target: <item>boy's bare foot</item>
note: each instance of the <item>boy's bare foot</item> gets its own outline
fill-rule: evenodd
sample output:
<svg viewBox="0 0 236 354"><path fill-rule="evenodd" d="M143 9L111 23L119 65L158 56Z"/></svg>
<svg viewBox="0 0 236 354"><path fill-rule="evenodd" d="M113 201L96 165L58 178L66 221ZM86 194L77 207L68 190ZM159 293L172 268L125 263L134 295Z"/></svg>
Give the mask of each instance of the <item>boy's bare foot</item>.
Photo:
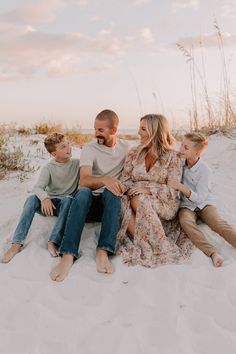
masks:
<svg viewBox="0 0 236 354"><path fill-rule="evenodd" d="M6 253L2 256L0 260L2 263L6 263L10 262L10 261L16 254L20 252L23 247L23 245L22 244L14 243L13 243Z"/></svg>
<svg viewBox="0 0 236 354"><path fill-rule="evenodd" d="M114 269L112 264L109 260L107 251L102 249L97 249L96 252L96 257L97 271L101 273L108 273L110 274L114 272Z"/></svg>
<svg viewBox="0 0 236 354"><path fill-rule="evenodd" d="M50 241L48 241L48 245L47 246L48 250L52 257L58 257L58 252L57 254L58 249L58 245L57 245L54 243Z"/></svg>
<svg viewBox="0 0 236 354"><path fill-rule="evenodd" d="M68 274L71 267L72 267L74 260L74 256L70 254L63 254L63 255L58 264L54 267L50 273L50 276L52 280L57 281L63 281Z"/></svg>
<svg viewBox="0 0 236 354"><path fill-rule="evenodd" d="M215 267L221 267L224 261L224 258L219 254L215 252L211 255L212 261Z"/></svg>

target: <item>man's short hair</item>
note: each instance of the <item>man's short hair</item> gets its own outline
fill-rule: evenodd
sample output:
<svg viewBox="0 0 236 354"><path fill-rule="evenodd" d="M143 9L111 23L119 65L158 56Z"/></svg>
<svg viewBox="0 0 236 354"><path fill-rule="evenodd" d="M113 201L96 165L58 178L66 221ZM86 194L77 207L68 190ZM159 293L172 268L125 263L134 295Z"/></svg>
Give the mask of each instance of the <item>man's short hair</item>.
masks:
<svg viewBox="0 0 236 354"><path fill-rule="evenodd" d="M194 143L195 148L198 150L204 150L208 145L208 140L206 136L205 136L201 133L195 132L191 132L193 133L188 133L184 135L185 138L190 140L190 141Z"/></svg>
<svg viewBox="0 0 236 354"><path fill-rule="evenodd" d="M65 137L64 135L60 133L55 132L48 135L47 136L44 141L45 148L46 148L49 153L51 153L55 151L56 149L56 144L59 144Z"/></svg>
<svg viewBox="0 0 236 354"><path fill-rule="evenodd" d="M117 127L119 123L119 119L117 114L113 111L108 109L105 109L98 114L95 119L98 120L103 120L101 121L107 120L109 123L110 128Z"/></svg>

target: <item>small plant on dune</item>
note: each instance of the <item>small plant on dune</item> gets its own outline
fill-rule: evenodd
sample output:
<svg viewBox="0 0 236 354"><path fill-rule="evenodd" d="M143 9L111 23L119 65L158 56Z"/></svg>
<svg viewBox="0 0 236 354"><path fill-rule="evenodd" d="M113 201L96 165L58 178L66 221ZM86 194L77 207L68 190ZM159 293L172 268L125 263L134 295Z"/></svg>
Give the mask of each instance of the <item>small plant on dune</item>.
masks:
<svg viewBox="0 0 236 354"><path fill-rule="evenodd" d="M17 131L16 124L15 122L12 122L8 123L4 123L0 125L0 135L6 134L11 135L15 134Z"/></svg>
<svg viewBox="0 0 236 354"><path fill-rule="evenodd" d="M36 124L34 128L34 130L36 134L40 134L47 135L54 132L62 132L62 128L61 124L57 123L57 124L50 123L52 122L46 123L41 122L37 124Z"/></svg>
<svg viewBox="0 0 236 354"><path fill-rule="evenodd" d="M18 171L21 173L32 172L36 170L36 168L35 167L31 167L29 162L25 157L21 149L13 146L12 150L9 149L8 144L8 140L5 136L1 135L0 140L0 180L4 178L8 175L9 172L14 171Z"/></svg>
<svg viewBox="0 0 236 354"><path fill-rule="evenodd" d="M118 136L120 139L127 140L137 140L138 138L138 134L133 134L135 135L131 134L118 134Z"/></svg>
<svg viewBox="0 0 236 354"><path fill-rule="evenodd" d="M80 147L81 147L85 144L91 141L94 137L94 135L92 134L83 134L78 131L74 130L68 130L65 134L68 140L74 144Z"/></svg>
<svg viewBox="0 0 236 354"><path fill-rule="evenodd" d="M18 128L17 127L17 132L19 135L28 136L32 134L32 132L30 128L27 128L23 126Z"/></svg>

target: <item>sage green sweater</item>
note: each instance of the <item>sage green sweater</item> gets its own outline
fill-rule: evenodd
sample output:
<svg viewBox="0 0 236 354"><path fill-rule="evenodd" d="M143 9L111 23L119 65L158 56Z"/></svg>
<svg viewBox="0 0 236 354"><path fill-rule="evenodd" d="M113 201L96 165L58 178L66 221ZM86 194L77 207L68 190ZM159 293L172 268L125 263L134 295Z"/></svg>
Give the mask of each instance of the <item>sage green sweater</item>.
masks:
<svg viewBox="0 0 236 354"><path fill-rule="evenodd" d="M78 186L79 180L79 170L80 160L76 158L71 158L67 163L61 163L57 162L53 159L48 162L42 169L37 182L31 193L35 195L42 201L47 198L61 198L64 196L72 195L76 190Z"/></svg>

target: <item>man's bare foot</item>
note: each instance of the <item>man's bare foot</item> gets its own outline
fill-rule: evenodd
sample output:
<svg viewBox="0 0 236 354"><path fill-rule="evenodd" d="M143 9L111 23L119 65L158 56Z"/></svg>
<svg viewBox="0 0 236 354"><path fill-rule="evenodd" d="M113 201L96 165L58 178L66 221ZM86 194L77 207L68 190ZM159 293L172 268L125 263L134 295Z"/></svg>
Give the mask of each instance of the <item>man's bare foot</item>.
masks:
<svg viewBox="0 0 236 354"><path fill-rule="evenodd" d="M97 249L96 252L96 257L97 271L101 273L108 273L110 274L114 272L114 269L112 264L109 260L108 258L108 254L106 250L101 249Z"/></svg>
<svg viewBox="0 0 236 354"><path fill-rule="evenodd" d="M61 281L63 281L68 274L71 267L72 267L74 260L74 256L70 254L63 254L63 255L58 264L54 267L50 273L50 276L52 280L60 282Z"/></svg>
<svg viewBox="0 0 236 354"><path fill-rule="evenodd" d="M215 252L211 255L212 261L215 267L221 267L224 261L224 258L219 254Z"/></svg>
<svg viewBox="0 0 236 354"><path fill-rule="evenodd" d="M6 263L10 262L10 261L16 254L20 252L23 247L23 245L22 244L14 243L13 243L6 253L2 256L0 260L2 263Z"/></svg>
<svg viewBox="0 0 236 354"><path fill-rule="evenodd" d="M47 246L48 250L52 257L58 257L58 252L57 254L58 249L58 245L57 245L54 243L50 241L48 241L48 245Z"/></svg>

